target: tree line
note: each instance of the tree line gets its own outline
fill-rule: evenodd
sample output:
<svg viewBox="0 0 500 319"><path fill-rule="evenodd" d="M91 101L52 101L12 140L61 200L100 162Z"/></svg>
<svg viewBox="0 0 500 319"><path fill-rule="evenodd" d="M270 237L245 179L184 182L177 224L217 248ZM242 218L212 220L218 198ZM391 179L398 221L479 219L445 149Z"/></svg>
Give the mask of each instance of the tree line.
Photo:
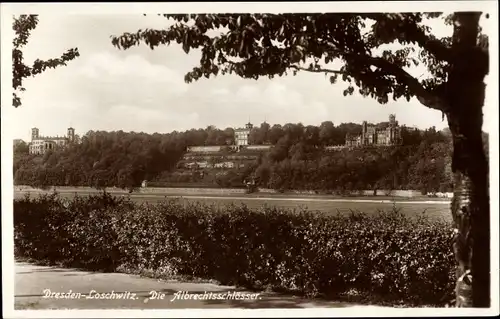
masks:
<svg viewBox="0 0 500 319"><path fill-rule="evenodd" d="M329 145L344 144L346 133L357 134L361 132L361 124L348 123L336 126L329 120L318 126L297 124L272 125L264 123L252 129L249 143L275 145L268 152L260 153L243 168L213 170L211 183L220 187L242 187L246 181L253 180L256 186L282 190L306 190L343 192L347 191L371 189L417 189L426 192L451 191L452 187L450 134L447 130L437 131L434 127L424 130L402 128L403 144L396 147L368 147L360 149L344 149L336 151L327 151L324 147ZM204 129L193 129L182 132L175 131L167 134L153 134L117 131L90 131L82 137L81 143L59 150L49 151L42 155L29 154L26 142L14 146L14 181L16 185L28 185L36 187L61 186L88 186L97 188L114 187L132 189L140 186L143 180L162 182L174 173L181 171L176 166L186 152L186 147L192 145L225 145L234 143L234 131L230 127L223 130L210 126ZM210 169L182 170L183 176L194 176L182 182L197 182L201 173L209 178L211 174ZM375 124L382 129L387 122Z"/></svg>
<svg viewBox="0 0 500 319"><path fill-rule="evenodd" d="M319 127L309 126L304 128L299 125L285 125L284 134L280 135L264 124L258 129L252 131L251 138L260 138L259 142L266 142L275 145L270 151L259 155L255 161L244 168L228 172L216 180L219 185L227 187L237 187L243 181L253 181L257 187L269 188L281 191L296 190L339 193L344 194L359 190L382 190L405 189L419 190L423 193L452 191L453 185L451 169L451 155L452 149L450 133L446 130L438 132L434 127L424 130L402 128L403 145L383 147L378 146L330 151L325 150L324 146L344 143L346 133L356 134L360 133L360 125L351 123L335 126L330 122L324 122ZM376 126L383 128L388 123L380 123Z"/></svg>

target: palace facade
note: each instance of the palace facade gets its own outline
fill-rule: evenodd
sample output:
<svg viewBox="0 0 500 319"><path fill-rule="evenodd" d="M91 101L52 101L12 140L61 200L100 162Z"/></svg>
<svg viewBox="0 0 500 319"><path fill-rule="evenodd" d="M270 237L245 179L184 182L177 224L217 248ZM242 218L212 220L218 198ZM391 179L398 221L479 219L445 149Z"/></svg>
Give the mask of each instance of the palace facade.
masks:
<svg viewBox="0 0 500 319"><path fill-rule="evenodd" d="M253 128L253 124L249 123L247 123L244 128L238 128L234 130L235 134L235 138L236 146L238 147L243 146L247 146L249 143L249 139L250 133Z"/></svg>
<svg viewBox="0 0 500 319"><path fill-rule="evenodd" d="M75 129L71 127L67 129L67 136L40 136L38 128L32 128L31 141L29 144L29 154L39 154L41 155L48 151L63 147L71 143L76 142L75 133Z"/></svg>
<svg viewBox="0 0 500 319"><path fill-rule="evenodd" d="M401 143L401 128L398 123L394 114L389 115L389 122L388 127L384 129L380 129L373 125L368 126L367 122L365 120L362 124L362 130L361 134L355 135L346 134L346 139L345 146L351 147L360 146L387 146L396 145Z"/></svg>

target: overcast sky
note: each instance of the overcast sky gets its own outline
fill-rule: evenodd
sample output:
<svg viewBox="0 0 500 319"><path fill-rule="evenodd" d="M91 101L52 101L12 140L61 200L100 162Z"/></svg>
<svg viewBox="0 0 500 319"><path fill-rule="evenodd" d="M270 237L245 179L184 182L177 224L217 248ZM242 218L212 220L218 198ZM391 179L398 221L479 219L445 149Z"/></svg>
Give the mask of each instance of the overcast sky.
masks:
<svg viewBox="0 0 500 319"><path fill-rule="evenodd" d="M83 134L90 130L115 130L153 132L161 133L215 125L220 128L238 127L249 121L257 125L266 120L271 124L299 123L318 125L327 119L337 124L344 122L359 122L366 120L373 122L385 121L391 113L395 113L399 123L424 128L435 126L439 129L446 127L446 122L441 120L441 113L424 107L415 100L408 102L401 100L381 105L374 100L356 95L345 97L341 94L346 85L340 81L332 86L324 75L304 72L299 75L272 79L246 80L228 75L187 84L183 80L184 74L198 64L199 54L185 54L177 44L152 50L144 45L125 51L120 51L111 45L110 36L147 27L160 28L168 24L164 18L138 15L41 15L39 25L32 34L25 50L25 60L30 62L38 58L52 58L73 47L78 47L81 56L64 67L49 70L41 75L25 81L26 92L22 94L23 105L9 114L13 137L29 140L31 127L38 127L42 135L64 135L67 127L73 126L78 134ZM445 35L451 30L436 24L435 31Z"/></svg>

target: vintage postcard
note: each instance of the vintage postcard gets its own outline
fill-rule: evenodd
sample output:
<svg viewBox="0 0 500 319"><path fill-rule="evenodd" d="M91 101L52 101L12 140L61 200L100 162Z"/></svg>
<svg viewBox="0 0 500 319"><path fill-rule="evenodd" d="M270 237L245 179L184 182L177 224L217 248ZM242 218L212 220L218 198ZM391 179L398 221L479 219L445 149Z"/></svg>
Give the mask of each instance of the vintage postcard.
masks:
<svg viewBox="0 0 500 319"><path fill-rule="evenodd" d="M495 1L398 1L344 2L112 3L38 3L1 5L2 113L2 212L3 314L4 318L277 317L429 316L498 315L498 10Z"/></svg>

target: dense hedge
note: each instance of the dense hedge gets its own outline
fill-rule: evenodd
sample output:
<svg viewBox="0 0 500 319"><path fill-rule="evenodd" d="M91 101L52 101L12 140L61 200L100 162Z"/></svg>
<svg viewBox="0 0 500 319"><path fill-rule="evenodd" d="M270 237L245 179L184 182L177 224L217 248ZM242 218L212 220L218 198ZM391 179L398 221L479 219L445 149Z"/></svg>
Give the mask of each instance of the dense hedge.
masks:
<svg viewBox="0 0 500 319"><path fill-rule="evenodd" d="M385 301L403 300L414 305L419 304L443 305L453 297L454 261L451 248L449 224L420 218L408 218L399 212L383 213L371 216L356 213L349 216L333 215L269 208L253 211L243 206L228 206L223 209L195 204L185 205L178 201L168 201L153 205L138 204L106 194L68 200L52 195L20 199L14 202L15 250L17 255L87 269L112 271L122 266L153 270L169 274L179 274L219 280L223 283L257 288L268 287L321 295L338 296L350 291L357 291L363 294L384 296Z"/></svg>

